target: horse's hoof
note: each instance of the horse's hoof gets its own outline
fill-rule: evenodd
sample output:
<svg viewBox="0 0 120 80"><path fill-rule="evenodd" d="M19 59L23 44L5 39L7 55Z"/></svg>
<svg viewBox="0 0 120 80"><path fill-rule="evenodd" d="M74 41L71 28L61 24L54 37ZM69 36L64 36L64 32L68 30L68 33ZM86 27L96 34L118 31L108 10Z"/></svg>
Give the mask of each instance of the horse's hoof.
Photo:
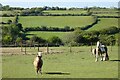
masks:
<svg viewBox="0 0 120 80"><path fill-rule="evenodd" d="M38 75L38 73L35 74Z"/></svg>
<svg viewBox="0 0 120 80"><path fill-rule="evenodd" d="M94 61L97 62L97 61L98 60Z"/></svg>
<svg viewBox="0 0 120 80"><path fill-rule="evenodd" d="M40 73L41 75L43 74L41 73Z"/></svg>

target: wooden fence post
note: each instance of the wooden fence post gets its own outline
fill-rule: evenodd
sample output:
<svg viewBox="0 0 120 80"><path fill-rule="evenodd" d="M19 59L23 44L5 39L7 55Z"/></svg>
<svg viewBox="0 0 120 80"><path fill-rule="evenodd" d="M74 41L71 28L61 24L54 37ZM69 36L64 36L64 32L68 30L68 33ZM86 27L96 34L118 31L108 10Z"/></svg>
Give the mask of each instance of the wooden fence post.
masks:
<svg viewBox="0 0 120 80"><path fill-rule="evenodd" d="M38 53L39 51L39 42L38 44Z"/></svg>
<svg viewBox="0 0 120 80"><path fill-rule="evenodd" d="M49 44L47 42L47 54L49 54Z"/></svg>
<svg viewBox="0 0 120 80"><path fill-rule="evenodd" d="M25 54L27 54L26 51L27 42L25 40L24 44L25 43L24 47L25 45Z"/></svg>
<svg viewBox="0 0 120 80"><path fill-rule="evenodd" d="M92 51L92 41L91 43L91 53Z"/></svg>
<svg viewBox="0 0 120 80"><path fill-rule="evenodd" d="M35 42L33 42L34 48L35 50Z"/></svg>
<svg viewBox="0 0 120 80"><path fill-rule="evenodd" d="M22 40L21 43L21 53L23 51L22 46Z"/></svg>
<svg viewBox="0 0 120 80"><path fill-rule="evenodd" d="M25 44L25 55L26 53L26 42Z"/></svg>

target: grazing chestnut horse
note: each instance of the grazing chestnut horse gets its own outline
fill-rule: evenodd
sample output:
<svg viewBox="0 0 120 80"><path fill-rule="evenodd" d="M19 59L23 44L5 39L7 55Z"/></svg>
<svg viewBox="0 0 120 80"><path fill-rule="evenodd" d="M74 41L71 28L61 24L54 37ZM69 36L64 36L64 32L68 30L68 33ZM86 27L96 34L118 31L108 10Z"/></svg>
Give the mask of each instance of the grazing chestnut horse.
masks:
<svg viewBox="0 0 120 80"><path fill-rule="evenodd" d="M41 69L42 71L42 68L43 62L41 58L42 58L42 52L38 52L37 57L35 58L33 63L37 74L38 74L38 72L42 74Z"/></svg>
<svg viewBox="0 0 120 80"><path fill-rule="evenodd" d="M94 49L92 49L92 53L94 54L96 59L95 62L99 61L98 60L99 55L101 57L101 61L105 61L109 60L109 57L107 51L108 53L108 50L106 46L105 45L101 45L101 44L98 40L97 45L98 46Z"/></svg>

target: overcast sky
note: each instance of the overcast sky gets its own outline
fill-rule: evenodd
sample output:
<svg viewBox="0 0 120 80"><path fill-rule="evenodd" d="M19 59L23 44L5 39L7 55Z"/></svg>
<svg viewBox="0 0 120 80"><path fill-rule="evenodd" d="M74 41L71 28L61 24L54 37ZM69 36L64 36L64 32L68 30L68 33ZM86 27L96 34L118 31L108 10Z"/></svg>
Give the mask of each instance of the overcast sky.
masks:
<svg viewBox="0 0 120 80"><path fill-rule="evenodd" d="M118 4L119 0L58 0L60 1L56 0L23 0L25 1L21 0L0 0L1 4L4 5L9 5L13 7L22 7L26 8L37 7L50 6L50 7L54 6L65 7L91 7L95 6L100 7L118 7Z"/></svg>
<svg viewBox="0 0 120 80"><path fill-rule="evenodd" d="M119 0L59 0L59 2L119 2ZM0 2L58 2L58 0L23 0L25 1L19 0L0 0Z"/></svg>

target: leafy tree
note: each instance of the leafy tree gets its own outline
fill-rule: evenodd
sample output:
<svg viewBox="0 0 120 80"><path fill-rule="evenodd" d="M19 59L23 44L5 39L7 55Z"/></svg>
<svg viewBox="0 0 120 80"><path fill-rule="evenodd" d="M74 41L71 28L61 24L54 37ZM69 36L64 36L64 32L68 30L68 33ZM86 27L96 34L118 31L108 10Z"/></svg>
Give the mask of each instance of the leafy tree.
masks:
<svg viewBox="0 0 120 80"><path fill-rule="evenodd" d="M70 27L69 26L65 26L64 29L66 31L70 31Z"/></svg>
<svg viewBox="0 0 120 80"><path fill-rule="evenodd" d="M3 9L3 10L7 11L10 10L10 7L11 6L7 5L2 7Z"/></svg>
<svg viewBox="0 0 120 80"><path fill-rule="evenodd" d="M20 31L18 27L19 26L14 25L16 24L10 24L12 25L8 26L8 30L9 34L14 38L12 39L16 39L18 36Z"/></svg>
<svg viewBox="0 0 120 80"><path fill-rule="evenodd" d="M14 20L13 21L14 24L17 24L18 22L18 15L16 15Z"/></svg>
<svg viewBox="0 0 120 80"><path fill-rule="evenodd" d="M80 34L84 32L85 31L81 30L82 29L78 27L77 29L76 27L73 33L76 35Z"/></svg>
<svg viewBox="0 0 120 80"><path fill-rule="evenodd" d="M41 30L44 31L48 30L47 29L47 26L41 26Z"/></svg>
<svg viewBox="0 0 120 80"><path fill-rule="evenodd" d="M41 38L42 37L37 37L36 40L36 42L43 44L47 41L46 40Z"/></svg>
<svg viewBox="0 0 120 80"><path fill-rule="evenodd" d="M73 42L74 38L75 35L73 33L69 33L71 34L68 34L63 37L63 41L65 45L69 45L73 43L75 42Z"/></svg>
<svg viewBox="0 0 120 80"><path fill-rule="evenodd" d="M107 41L109 42L109 45L115 45L116 40L114 35L111 35L107 37Z"/></svg>
<svg viewBox="0 0 120 80"><path fill-rule="evenodd" d="M8 20L7 23L10 24L12 23L12 20Z"/></svg>
<svg viewBox="0 0 120 80"><path fill-rule="evenodd" d="M21 23L18 23L17 25L19 30L22 31L23 31L23 28Z"/></svg>
<svg viewBox="0 0 120 80"><path fill-rule="evenodd" d="M3 36L2 40L3 44L8 44L12 41L12 37L10 35L7 35Z"/></svg>
<svg viewBox="0 0 120 80"><path fill-rule="evenodd" d="M114 37L110 35L110 36L106 34L107 35L101 35L100 34L99 39L103 44L108 45L110 45L112 41L113 43L115 41Z"/></svg>
<svg viewBox="0 0 120 80"><path fill-rule="evenodd" d="M31 37L30 40L33 44L34 41L35 43L37 39L37 36L35 35Z"/></svg>
<svg viewBox="0 0 120 80"><path fill-rule="evenodd" d="M10 40L11 42L15 42L18 37L23 37L23 34L21 30L22 30L22 28L21 24L12 24L5 26L3 24L2 29L2 36L6 38L4 39L3 40L4 44L6 42L7 43L6 39L8 38L11 37ZM11 22L10 20L9 22ZM8 36L9 36L10 37L8 37ZM4 42L4 40L5 40L5 41Z"/></svg>
<svg viewBox="0 0 120 80"><path fill-rule="evenodd" d="M74 43L74 35L75 37L74 33L69 33L71 34L68 34L63 37L63 41L65 45L69 45L73 43Z"/></svg>
<svg viewBox="0 0 120 80"><path fill-rule="evenodd" d="M56 45L61 45L62 44L62 40L58 37L56 36L54 36L48 39L48 40L51 44Z"/></svg>
<svg viewBox="0 0 120 80"><path fill-rule="evenodd" d="M22 41L22 38L20 37L19 36L16 40L16 41L19 45Z"/></svg>

